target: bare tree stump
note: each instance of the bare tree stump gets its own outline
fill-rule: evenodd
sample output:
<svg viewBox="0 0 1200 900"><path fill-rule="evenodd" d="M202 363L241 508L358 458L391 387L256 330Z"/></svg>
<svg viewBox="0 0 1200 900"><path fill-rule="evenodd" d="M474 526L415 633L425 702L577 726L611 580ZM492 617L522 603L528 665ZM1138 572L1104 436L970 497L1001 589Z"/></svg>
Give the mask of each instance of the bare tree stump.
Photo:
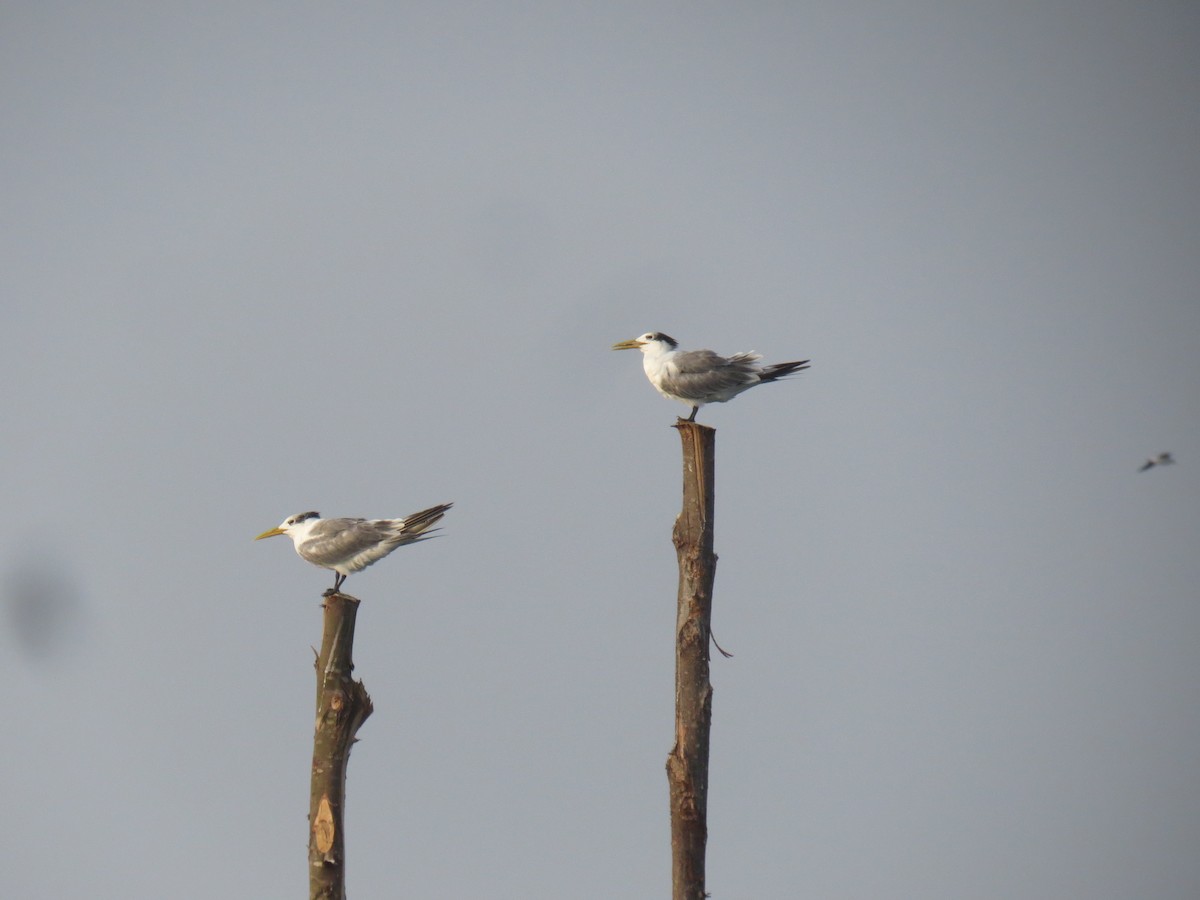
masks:
<svg viewBox="0 0 1200 900"><path fill-rule="evenodd" d="M345 900L344 806L346 775L349 756L358 729L373 711L372 702L362 682L353 680L352 651L358 599L339 593L324 596L324 623L322 645L315 664L317 676L316 711L309 819L310 900Z"/></svg>
<svg viewBox="0 0 1200 900"><path fill-rule="evenodd" d="M683 507L672 532L679 566L676 641L676 739L666 763L670 797L673 900L702 900L705 896L705 855L707 835L707 801L712 690L709 678L712 591L717 558L713 550L715 429L681 419L677 423L683 450Z"/></svg>

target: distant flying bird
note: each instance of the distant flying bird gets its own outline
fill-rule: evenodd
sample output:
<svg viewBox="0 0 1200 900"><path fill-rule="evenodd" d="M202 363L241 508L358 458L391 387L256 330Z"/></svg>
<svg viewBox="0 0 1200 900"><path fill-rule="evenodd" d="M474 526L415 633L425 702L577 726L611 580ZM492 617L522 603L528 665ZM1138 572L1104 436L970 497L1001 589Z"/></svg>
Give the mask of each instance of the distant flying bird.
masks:
<svg viewBox="0 0 1200 900"><path fill-rule="evenodd" d="M1139 469L1138 472L1144 472L1157 466L1169 465L1176 463L1170 452L1161 452L1157 456L1149 458Z"/></svg>
<svg viewBox="0 0 1200 900"><path fill-rule="evenodd" d="M612 350L639 349L643 354L643 367L649 381L664 397L690 405L693 409L687 421L694 421L700 406L715 402L725 402L756 385L771 382L809 367L809 360L782 363L763 366L758 364L761 356L752 352L737 353L729 357L722 357L710 350L679 350L677 341L665 334L654 332L614 344Z"/></svg>
<svg viewBox="0 0 1200 900"><path fill-rule="evenodd" d="M297 554L314 565L335 571L335 584L326 594L337 593L348 574L361 570L386 556L397 548L433 537L431 529L453 505L448 503L426 509L400 519L321 518L318 512L305 512L290 517L278 526L258 535L255 540L286 534L292 539Z"/></svg>

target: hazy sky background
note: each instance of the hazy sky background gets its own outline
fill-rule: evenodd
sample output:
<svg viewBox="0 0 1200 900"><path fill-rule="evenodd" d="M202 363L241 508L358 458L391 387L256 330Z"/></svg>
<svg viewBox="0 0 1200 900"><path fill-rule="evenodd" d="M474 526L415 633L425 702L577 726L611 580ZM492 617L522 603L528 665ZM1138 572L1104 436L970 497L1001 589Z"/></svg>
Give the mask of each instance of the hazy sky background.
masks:
<svg viewBox="0 0 1200 900"><path fill-rule="evenodd" d="M348 795L348 893L363 898L662 898L670 893L665 758L672 742L675 561L669 533L680 502L678 406L651 390L635 353L609 353L612 342L661 329L688 346L814 360L810 372L700 412L718 431L716 634L735 659L716 659L707 884L716 900L982 900L1200 897L1200 8L1192 3L206 3L5 3L0 11L2 443L0 551L4 890L12 898L305 897L308 786L320 593L333 577L298 560L288 542L250 540L293 512L394 517L453 500L442 539L404 550L346 583L362 599L355 662L377 706L351 759ZM1180 465L1137 474L1143 458L1172 449Z"/></svg>

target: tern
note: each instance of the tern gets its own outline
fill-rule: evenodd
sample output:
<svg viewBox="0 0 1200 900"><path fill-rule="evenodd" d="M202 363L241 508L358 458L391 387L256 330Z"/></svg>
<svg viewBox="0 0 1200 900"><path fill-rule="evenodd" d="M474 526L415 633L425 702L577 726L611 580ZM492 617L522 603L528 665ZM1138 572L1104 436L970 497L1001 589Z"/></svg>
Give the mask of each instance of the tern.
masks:
<svg viewBox="0 0 1200 900"><path fill-rule="evenodd" d="M284 520L281 524L258 535L255 540L281 535L290 537L299 556L312 564L335 572L334 586L326 594L336 593L348 575L366 568L400 547L433 537L431 529L453 505L448 503L426 509L403 518L391 519L336 518L322 519L316 511L299 513Z"/></svg>
<svg viewBox="0 0 1200 900"><path fill-rule="evenodd" d="M761 356L752 352L736 353L729 357L723 357L710 350L679 350L676 340L661 332L653 332L612 345L612 350L639 349L643 355L643 367L649 381L664 397L690 405L692 409L687 421L693 422L700 407L712 402L724 402L757 385L771 382L809 367L809 360L760 365Z"/></svg>
<svg viewBox="0 0 1200 900"><path fill-rule="evenodd" d="M1175 462L1170 452L1161 452L1157 456L1149 458L1139 469L1138 472L1144 472L1157 466L1174 464Z"/></svg>

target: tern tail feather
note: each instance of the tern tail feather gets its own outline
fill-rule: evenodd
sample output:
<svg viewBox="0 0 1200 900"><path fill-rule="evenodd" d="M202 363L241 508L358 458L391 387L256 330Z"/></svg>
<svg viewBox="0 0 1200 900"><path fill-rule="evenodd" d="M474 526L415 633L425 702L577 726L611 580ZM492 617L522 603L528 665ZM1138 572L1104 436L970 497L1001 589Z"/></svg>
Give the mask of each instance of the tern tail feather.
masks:
<svg viewBox="0 0 1200 900"><path fill-rule="evenodd" d="M797 361L774 364L763 367L760 378L760 382L770 382L803 370L809 368L810 359L809 360Z"/></svg>
<svg viewBox="0 0 1200 900"><path fill-rule="evenodd" d="M435 524L440 521L453 504L448 503L435 506L410 515L405 517L402 531L403 535L418 535L425 534Z"/></svg>

